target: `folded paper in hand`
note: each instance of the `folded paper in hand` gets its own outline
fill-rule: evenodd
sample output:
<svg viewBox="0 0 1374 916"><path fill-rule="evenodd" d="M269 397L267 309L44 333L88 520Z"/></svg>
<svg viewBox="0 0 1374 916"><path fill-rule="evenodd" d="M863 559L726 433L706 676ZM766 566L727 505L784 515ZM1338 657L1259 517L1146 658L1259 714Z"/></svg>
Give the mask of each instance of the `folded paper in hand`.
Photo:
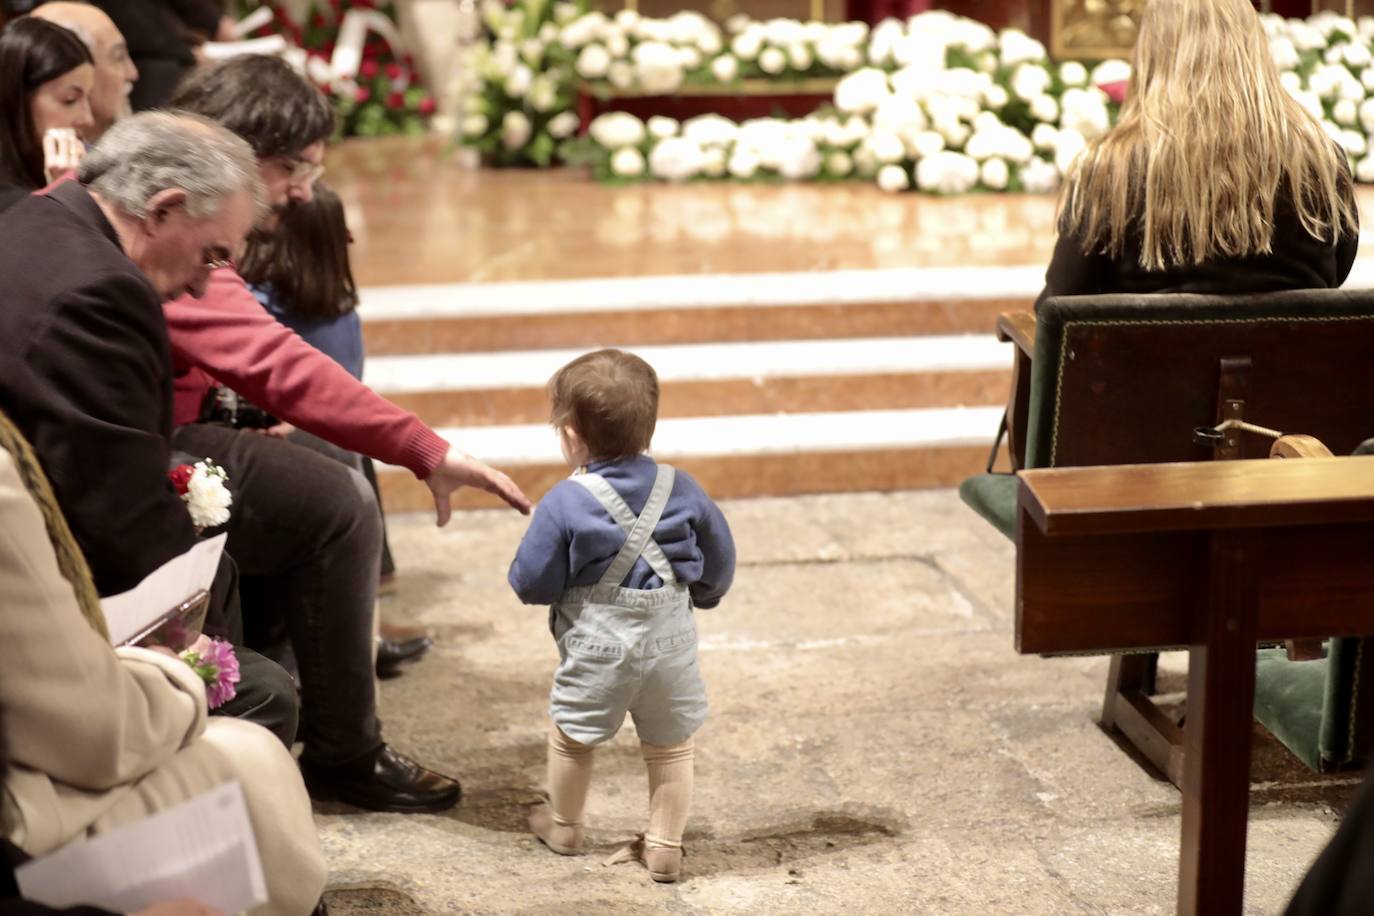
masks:
<svg viewBox="0 0 1374 916"><path fill-rule="evenodd" d="M123 645L148 634L198 592L210 590L228 534L221 534L200 541L190 550L170 560L151 573L131 590L102 599L101 606L113 645Z"/></svg>
<svg viewBox="0 0 1374 916"><path fill-rule="evenodd" d="M69 846L17 868L16 879L24 899L54 907L90 905L129 914L162 901L188 897L226 913L237 913L268 902L260 857L240 784L235 779L189 801L145 819Z"/></svg>

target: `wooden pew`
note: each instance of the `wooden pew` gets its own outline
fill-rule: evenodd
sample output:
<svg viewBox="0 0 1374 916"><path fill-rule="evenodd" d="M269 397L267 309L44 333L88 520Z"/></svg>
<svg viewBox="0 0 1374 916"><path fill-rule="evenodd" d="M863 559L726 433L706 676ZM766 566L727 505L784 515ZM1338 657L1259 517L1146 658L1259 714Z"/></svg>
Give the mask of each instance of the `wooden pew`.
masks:
<svg viewBox="0 0 1374 916"><path fill-rule="evenodd" d="M1242 911L1251 736L1257 642L1368 634L1374 617L1374 463L1366 458L1308 458L1029 470L1019 473L1017 529L1016 649L1023 654L1100 653L1188 646L1188 703L1181 777L1183 801L1177 913L1228 916Z"/></svg>
<svg viewBox="0 0 1374 916"><path fill-rule="evenodd" d="M1374 431L1374 386L1368 385L1367 354L1374 351L1374 291L1307 290L1241 296L1119 295L1049 299L1036 315L1009 312L998 321L997 336L1013 343L1016 355L1007 425L1013 469L1199 461L1266 457L1272 441L1230 429L1216 449L1195 441L1193 430L1233 419L1317 437L1337 454L1348 454ZM1256 716L1308 765L1321 772L1361 765L1374 747L1374 654L1362 650L1370 641L1340 640L1319 661L1283 663L1267 652L1260 670ZM1183 782L1183 732L1153 703L1154 659L1139 651L1114 658L1103 706L1102 725L1124 735L1176 784ZM986 474L966 480L960 491L966 502L1011 538L1016 537L1016 480L1008 474Z"/></svg>

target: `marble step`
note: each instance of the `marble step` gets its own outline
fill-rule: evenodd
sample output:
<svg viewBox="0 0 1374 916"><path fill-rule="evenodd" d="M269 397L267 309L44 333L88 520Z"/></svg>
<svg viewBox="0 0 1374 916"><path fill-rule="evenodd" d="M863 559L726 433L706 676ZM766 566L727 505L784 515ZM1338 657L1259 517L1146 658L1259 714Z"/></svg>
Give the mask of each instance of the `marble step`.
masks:
<svg viewBox="0 0 1374 916"><path fill-rule="evenodd" d="M360 310L370 356L658 344L990 333L998 312L1030 306L1043 284L1042 266L857 270L794 273L670 276L518 282L370 287L362 289Z"/></svg>
<svg viewBox="0 0 1374 916"><path fill-rule="evenodd" d="M866 490L880 491L952 486L983 468L1001 415L1002 406L981 406L662 419L654 436L654 455L692 473L718 499ZM536 500L569 472L560 457L554 433L545 423L439 430L459 447L507 471L530 497ZM387 512L424 511L433 506L428 490L402 469L386 468L378 475ZM465 490L455 504L466 509L500 505L489 495Z"/></svg>
<svg viewBox="0 0 1374 916"><path fill-rule="evenodd" d="M661 383L661 418L989 405L1005 403L1011 362L1011 348L985 334L765 342L631 346L655 368ZM536 424L546 420L549 407L545 386L552 373L585 350L561 349L491 353L372 357L367 363L366 380L375 390L438 427Z"/></svg>

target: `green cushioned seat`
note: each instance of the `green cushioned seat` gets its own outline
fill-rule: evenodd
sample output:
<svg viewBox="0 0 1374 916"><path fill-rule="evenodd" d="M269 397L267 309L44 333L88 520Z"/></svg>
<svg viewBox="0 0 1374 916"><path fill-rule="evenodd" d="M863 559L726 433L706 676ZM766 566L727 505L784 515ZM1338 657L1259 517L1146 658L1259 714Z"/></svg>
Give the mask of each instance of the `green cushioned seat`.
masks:
<svg viewBox="0 0 1374 916"><path fill-rule="evenodd" d="M1010 539L1015 539L1016 521L1017 479L1013 475L988 473L969 478L960 483L959 494L965 503Z"/></svg>
<svg viewBox="0 0 1374 916"><path fill-rule="evenodd" d="M1364 693L1368 692L1368 677L1374 677L1365 649L1366 640L1355 638L1331 639L1325 659L1295 662L1288 660L1283 649L1262 650L1257 655L1255 717L1309 767L1322 773L1345 769L1369 759L1371 750L1369 712L1361 708Z"/></svg>
<svg viewBox="0 0 1374 916"><path fill-rule="evenodd" d="M1298 290L1273 293L1221 296L1184 294L1063 297L1044 301L1039 309L1025 415L1013 418L1024 427L1026 468L1207 460L1212 451L1194 446L1188 433L1193 426L1214 424L1219 360L1255 353L1253 386L1245 400L1245 419L1266 426L1314 435L1338 454L1374 454L1374 439L1363 441L1374 426L1374 396L1351 380L1362 372L1374 327L1374 293L1357 290ZM1374 756L1374 674L1374 651L1363 652L1369 638L1331 639L1325 660L1289 662L1283 650L1264 650L1258 655L1255 717L1311 768L1324 772L1363 765ZM980 474L962 482L960 498L1008 538L1016 538L1017 479L1011 474ZM1264 458L1269 445L1254 439L1244 441L1245 457ZM1137 353L1165 354L1141 361ZM1358 387L1360 403L1347 394Z"/></svg>

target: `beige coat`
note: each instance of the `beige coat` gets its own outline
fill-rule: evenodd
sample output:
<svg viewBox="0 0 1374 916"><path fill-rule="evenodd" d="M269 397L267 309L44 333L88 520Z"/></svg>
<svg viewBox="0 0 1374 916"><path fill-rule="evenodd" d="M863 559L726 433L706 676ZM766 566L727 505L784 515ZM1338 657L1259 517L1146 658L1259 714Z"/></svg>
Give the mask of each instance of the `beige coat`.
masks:
<svg viewBox="0 0 1374 916"><path fill-rule="evenodd" d="M71 585L61 575L39 508L25 487L10 453L0 448L0 705L4 710L13 767L6 784L13 826L9 839L31 854L41 855L74 840L140 819L236 777L242 783L261 853L272 903L258 911L265 914L308 914L323 890L326 872L306 792L290 753L264 728L234 719L207 718L204 685L185 663L138 647L113 650L83 617Z"/></svg>

